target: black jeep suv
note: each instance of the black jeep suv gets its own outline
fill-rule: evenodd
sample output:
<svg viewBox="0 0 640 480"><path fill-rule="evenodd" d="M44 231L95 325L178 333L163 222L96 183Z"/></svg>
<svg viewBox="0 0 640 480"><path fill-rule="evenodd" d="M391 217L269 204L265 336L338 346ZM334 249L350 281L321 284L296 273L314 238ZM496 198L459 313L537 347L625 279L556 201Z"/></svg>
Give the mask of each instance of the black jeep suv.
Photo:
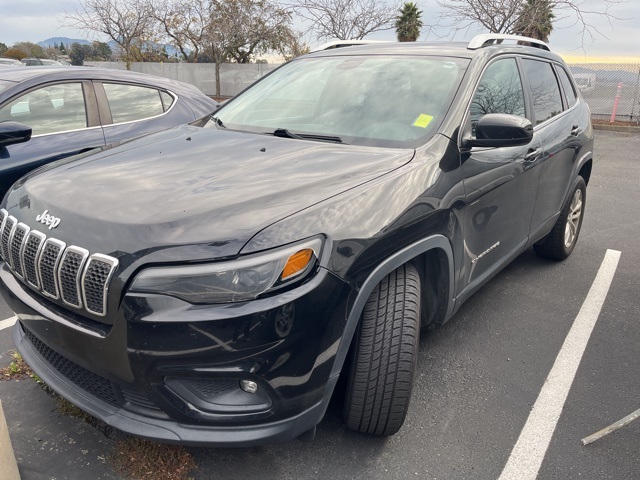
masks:
<svg viewBox="0 0 640 480"><path fill-rule="evenodd" d="M23 357L48 385L87 412L124 431L164 441L206 445L249 445L310 436L322 418L339 377L345 378L344 417L349 429L386 436L399 430L409 407L421 326L444 324L471 294L528 247L557 260L570 255L579 235L592 163L593 142L589 111L562 60L536 39L484 34L468 44L374 44L319 51L287 63L225 104L209 118L104 151L64 160L27 175L12 187L1 206L1 291L19 318L12 337Z"/></svg>

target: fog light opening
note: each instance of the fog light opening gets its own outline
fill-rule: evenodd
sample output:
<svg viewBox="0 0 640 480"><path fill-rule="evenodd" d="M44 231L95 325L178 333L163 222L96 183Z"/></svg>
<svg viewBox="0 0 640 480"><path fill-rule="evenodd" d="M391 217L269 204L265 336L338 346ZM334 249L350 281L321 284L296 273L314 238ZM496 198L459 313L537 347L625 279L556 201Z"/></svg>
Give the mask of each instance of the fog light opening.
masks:
<svg viewBox="0 0 640 480"><path fill-rule="evenodd" d="M257 383L250 380L241 380L240 385L241 389L246 392L251 394L255 394L257 392L258 388L258 387Z"/></svg>

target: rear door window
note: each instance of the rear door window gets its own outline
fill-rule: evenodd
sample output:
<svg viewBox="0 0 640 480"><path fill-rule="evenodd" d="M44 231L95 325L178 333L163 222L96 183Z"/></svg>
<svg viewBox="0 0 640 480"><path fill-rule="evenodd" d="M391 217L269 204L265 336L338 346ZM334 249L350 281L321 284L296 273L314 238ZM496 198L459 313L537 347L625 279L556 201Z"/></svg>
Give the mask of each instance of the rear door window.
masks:
<svg viewBox="0 0 640 480"><path fill-rule="evenodd" d="M563 106L559 86L551 64L549 62L527 59L522 62L531 91L536 126L552 118L563 111Z"/></svg>

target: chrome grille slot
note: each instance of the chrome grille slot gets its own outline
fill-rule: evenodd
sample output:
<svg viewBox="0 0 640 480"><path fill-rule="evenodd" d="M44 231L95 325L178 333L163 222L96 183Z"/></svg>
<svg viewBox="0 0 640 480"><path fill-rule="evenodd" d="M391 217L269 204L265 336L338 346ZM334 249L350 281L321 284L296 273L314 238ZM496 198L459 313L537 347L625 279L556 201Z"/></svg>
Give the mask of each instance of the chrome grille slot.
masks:
<svg viewBox="0 0 640 480"><path fill-rule="evenodd" d="M110 281L118 265L118 259L98 253L91 255L88 250L74 245L67 247L66 243L54 238L47 238L46 234L32 229L24 223L20 223L4 209L0 209L0 255L12 272L25 283L45 296L57 300L61 300L65 305L84 310L94 315L106 317L107 295Z"/></svg>
<svg viewBox="0 0 640 480"><path fill-rule="evenodd" d="M38 264L41 283L41 288L44 295L55 299L59 299L59 291L56 272L58 268L62 254L66 245L65 243L58 240L49 238L45 242Z"/></svg>
<svg viewBox="0 0 640 480"><path fill-rule="evenodd" d="M61 261L60 267L58 270L58 278L61 297L64 303L77 308L82 308L80 279L85 262L89 255L88 251L82 248L74 246L71 246L66 249Z"/></svg>
<svg viewBox="0 0 640 480"><path fill-rule="evenodd" d="M1 240L2 240L2 234L4 230L5 219L6 220L8 216L8 212L4 209L0 209L0 258L4 259L4 257Z"/></svg>
<svg viewBox="0 0 640 480"><path fill-rule="evenodd" d="M94 254L90 258L84 272L82 280L82 289L85 308L91 313L102 316L106 315L106 302L109 282L118 263L116 259L100 254Z"/></svg>
<svg viewBox="0 0 640 480"><path fill-rule="evenodd" d="M23 263L21 257L22 246L26 236L29 232L31 228L19 222L14 229L11 239L10 250L11 264L17 276L21 278L24 278L23 267Z"/></svg>
<svg viewBox="0 0 640 480"><path fill-rule="evenodd" d="M0 250L2 254L2 258L11 266L10 251L10 240L13 230L17 223L16 217L8 216L3 222L3 226L0 239Z"/></svg>
<svg viewBox="0 0 640 480"><path fill-rule="evenodd" d="M24 277L29 285L37 289L40 289L40 282L37 269L38 258L44 244L46 236L40 232L34 230L29 232L23 245L21 255L23 263L24 273Z"/></svg>

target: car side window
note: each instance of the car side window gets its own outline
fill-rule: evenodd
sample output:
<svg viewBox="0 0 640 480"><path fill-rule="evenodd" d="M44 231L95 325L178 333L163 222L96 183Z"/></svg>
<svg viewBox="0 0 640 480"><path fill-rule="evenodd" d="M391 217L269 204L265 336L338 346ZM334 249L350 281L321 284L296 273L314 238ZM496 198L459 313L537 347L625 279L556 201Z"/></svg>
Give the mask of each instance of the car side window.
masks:
<svg viewBox="0 0 640 480"><path fill-rule="evenodd" d="M78 83L65 83L43 87L27 93L10 102L0 109L0 121L16 121L32 127L32 135L48 134L81 129L87 127L87 119L82 84Z"/></svg>
<svg viewBox="0 0 640 480"><path fill-rule="evenodd" d="M563 111L561 96L559 86L551 64L544 61L525 59L523 62L525 73L530 85L533 103L536 125L544 122L557 115Z"/></svg>
<svg viewBox="0 0 640 480"><path fill-rule="evenodd" d="M506 58L490 64L485 71L478 85L470 107L470 116L473 132L478 121L483 115L491 113L501 113L525 117L525 107L524 92L520 76L515 58Z"/></svg>
<svg viewBox="0 0 640 480"><path fill-rule="evenodd" d="M561 67L557 66L556 69L562 85L567 102L567 104L570 108L576 101L577 97L575 91L567 73L565 69Z"/></svg>
<svg viewBox="0 0 640 480"><path fill-rule="evenodd" d="M163 94L172 98L170 95L153 88L131 85L104 83L103 85L108 101L113 123L121 123L146 119L160 115L169 108L170 104L168 100Z"/></svg>

